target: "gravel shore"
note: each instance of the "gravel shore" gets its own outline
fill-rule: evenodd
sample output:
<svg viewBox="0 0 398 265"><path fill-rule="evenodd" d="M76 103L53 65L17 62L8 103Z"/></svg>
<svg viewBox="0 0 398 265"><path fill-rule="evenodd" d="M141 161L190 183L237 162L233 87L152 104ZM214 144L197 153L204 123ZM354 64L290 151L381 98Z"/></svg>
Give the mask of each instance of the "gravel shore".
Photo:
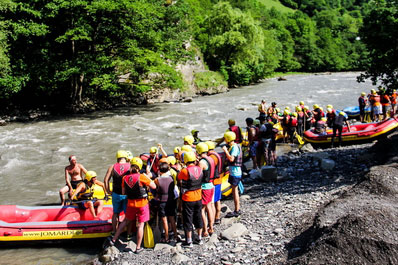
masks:
<svg viewBox="0 0 398 265"><path fill-rule="evenodd" d="M179 244L156 244L155 249L147 249L138 255L122 251L129 245L134 248L134 243L122 241L114 247L106 248L93 263L98 264L256 264L314 264L395 263L398 256L397 238L398 232L396 222L388 221L391 216L387 211L382 211L384 219L376 214L369 213L373 203L382 199L391 202L389 211L398 213L396 196L398 189L398 181L395 173L394 158L397 153L395 146L398 140L395 134L390 139L368 144L348 146L339 148L314 150L308 145L300 150L295 149L278 158L277 181L266 183L262 175L254 174L244 177L245 191L241 198L241 208L243 213L239 218L223 219L221 224L215 226L216 233L205 241L204 245L196 245L191 249L183 249ZM367 219L370 215L377 224L372 226L374 237L361 234L355 229L364 230L358 223L368 224ZM233 199L223 200L223 217L233 206ZM391 230L388 235L379 231L386 225ZM373 194L372 200L366 200L366 194ZM389 182L382 182L385 176L389 176ZM383 248L382 254L377 254L379 248ZM358 217L352 220L346 215ZM391 189L386 197L387 186ZM359 207L357 203L367 201L363 204ZM371 191L377 187L379 192Z"/></svg>

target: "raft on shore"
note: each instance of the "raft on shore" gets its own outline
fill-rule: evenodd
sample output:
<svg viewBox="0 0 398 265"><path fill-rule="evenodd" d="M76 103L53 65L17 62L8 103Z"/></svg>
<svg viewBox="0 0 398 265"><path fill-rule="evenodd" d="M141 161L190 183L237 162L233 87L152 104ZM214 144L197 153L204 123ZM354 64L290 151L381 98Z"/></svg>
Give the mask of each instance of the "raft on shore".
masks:
<svg viewBox="0 0 398 265"><path fill-rule="evenodd" d="M86 239L97 238L103 238L109 236L112 229L112 218L113 210L112 206L105 206L100 214L94 219L89 210L84 210L74 206L29 206L7 205L0 205L0 243L5 242L49 241L54 240Z"/></svg>
<svg viewBox="0 0 398 265"><path fill-rule="evenodd" d="M379 122L375 123L366 123L351 125L349 132L347 127L343 127L342 140L343 144L357 144L363 142L369 142L386 136L391 133L395 131L398 126L398 121L396 117ZM328 132L324 135L315 134L313 129L304 132L304 139L314 145L324 145L326 146L331 144L333 132L331 129L326 131ZM336 145L338 142L338 138L336 135L335 141Z"/></svg>

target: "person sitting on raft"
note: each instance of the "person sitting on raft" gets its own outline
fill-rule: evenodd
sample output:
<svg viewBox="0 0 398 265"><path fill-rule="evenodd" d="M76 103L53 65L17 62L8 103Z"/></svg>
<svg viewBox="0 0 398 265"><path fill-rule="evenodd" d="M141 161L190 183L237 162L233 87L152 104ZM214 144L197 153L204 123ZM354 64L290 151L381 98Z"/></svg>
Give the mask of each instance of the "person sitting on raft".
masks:
<svg viewBox="0 0 398 265"><path fill-rule="evenodd" d="M69 165L65 167L65 177L66 185L62 188L59 191L60 196L61 200L61 205L64 206L65 204L65 193L69 192L69 197L72 198L71 196L74 188L75 190L79 183L83 181L83 173L86 175L87 171L82 164L77 163L76 156L72 155L70 156L69 157ZM68 175L69 175L71 179L70 181Z"/></svg>
<svg viewBox="0 0 398 265"><path fill-rule="evenodd" d="M323 136L321 135L325 135L327 134L326 132L327 124L326 126L327 118L324 117L322 118L318 121L315 124L314 133Z"/></svg>
<svg viewBox="0 0 398 265"><path fill-rule="evenodd" d="M94 185L98 185L102 187L104 191L104 194L106 194L105 186L103 182L97 180L97 173L94 171L87 171L85 180L79 184L75 190L72 195L72 199L76 197L79 201L78 206L82 209L88 209L95 219L101 213L104 204L103 200L98 200L93 198L94 190Z"/></svg>

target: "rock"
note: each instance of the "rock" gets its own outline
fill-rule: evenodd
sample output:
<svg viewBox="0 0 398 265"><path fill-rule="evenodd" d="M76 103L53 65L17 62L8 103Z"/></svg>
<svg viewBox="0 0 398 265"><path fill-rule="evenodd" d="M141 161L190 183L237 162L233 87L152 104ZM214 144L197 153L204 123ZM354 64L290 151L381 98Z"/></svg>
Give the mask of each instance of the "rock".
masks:
<svg viewBox="0 0 398 265"><path fill-rule="evenodd" d="M303 145L300 149L301 152L313 152L315 151L313 147L310 143L307 143Z"/></svg>
<svg viewBox="0 0 398 265"><path fill-rule="evenodd" d="M277 180L277 168L273 166L263 166L261 169L261 180L268 182L278 181Z"/></svg>
<svg viewBox="0 0 398 265"><path fill-rule="evenodd" d="M237 247L233 249L230 251L233 253L238 253L242 251L243 249L243 247Z"/></svg>
<svg viewBox="0 0 398 265"><path fill-rule="evenodd" d="M108 255L102 255L99 257L99 261L101 261L103 263L107 263L112 261L112 256L107 254Z"/></svg>
<svg viewBox="0 0 398 265"><path fill-rule="evenodd" d="M172 259L173 263L174 263L178 264L182 262L186 262L190 260L190 258L184 255L179 253L175 253L171 259Z"/></svg>
<svg viewBox="0 0 398 265"><path fill-rule="evenodd" d="M0 120L0 126L5 126L7 123L5 120Z"/></svg>
<svg viewBox="0 0 398 265"><path fill-rule="evenodd" d="M221 221L221 225L230 225L239 221L239 218L235 217L231 218L222 218Z"/></svg>
<svg viewBox="0 0 398 265"><path fill-rule="evenodd" d="M324 152L314 152L316 153L312 153L311 156L312 157L314 161L321 161L323 159L329 159L329 157L330 157L328 153Z"/></svg>
<svg viewBox="0 0 398 265"><path fill-rule="evenodd" d="M193 101L192 97L186 97L188 98L184 98L183 97L182 102L192 102Z"/></svg>
<svg viewBox="0 0 398 265"><path fill-rule="evenodd" d="M239 223L235 223L227 229L225 230L221 233L221 237L226 239L228 240L232 240L237 238L241 236L247 232L248 231L246 227L243 224Z"/></svg>
<svg viewBox="0 0 398 265"><path fill-rule="evenodd" d="M224 204L222 204L221 207L221 212L226 213L227 212L231 212L230 208L226 205Z"/></svg>
<svg viewBox="0 0 398 265"><path fill-rule="evenodd" d="M164 252L170 252L173 247L174 246L168 245L170 244L157 243L155 246L154 251L160 251L160 250Z"/></svg>
<svg viewBox="0 0 398 265"><path fill-rule="evenodd" d="M209 239L208 242L210 243L214 243L215 244L219 242L218 238L216 233L213 233Z"/></svg>
<svg viewBox="0 0 398 265"><path fill-rule="evenodd" d="M240 200L243 201L250 200L251 197L248 195L242 195L241 197L240 195Z"/></svg>
<svg viewBox="0 0 398 265"><path fill-rule="evenodd" d="M335 163L336 164L334 160L328 159L322 159L321 162L320 166L322 170L330 171L331 170L335 167Z"/></svg>

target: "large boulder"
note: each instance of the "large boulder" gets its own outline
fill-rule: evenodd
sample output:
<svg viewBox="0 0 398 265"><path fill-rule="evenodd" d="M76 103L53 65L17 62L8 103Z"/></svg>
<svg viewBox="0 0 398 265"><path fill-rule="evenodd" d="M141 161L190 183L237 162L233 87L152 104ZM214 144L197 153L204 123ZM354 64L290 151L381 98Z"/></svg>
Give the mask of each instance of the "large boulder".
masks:
<svg viewBox="0 0 398 265"><path fill-rule="evenodd" d="M320 165L321 169L324 170L328 171L332 170L335 166L335 161L330 159L322 159Z"/></svg>
<svg viewBox="0 0 398 265"><path fill-rule="evenodd" d="M263 166L261 169L261 180L267 182L272 182L277 181L277 175L278 177L277 168L273 166Z"/></svg>
<svg viewBox="0 0 398 265"><path fill-rule="evenodd" d="M233 240L238 238L243 235L248 231L246 227L243 224L239 223L235 223L227 229L225 230L221 233L221 237L228 240Z"/></svg>

